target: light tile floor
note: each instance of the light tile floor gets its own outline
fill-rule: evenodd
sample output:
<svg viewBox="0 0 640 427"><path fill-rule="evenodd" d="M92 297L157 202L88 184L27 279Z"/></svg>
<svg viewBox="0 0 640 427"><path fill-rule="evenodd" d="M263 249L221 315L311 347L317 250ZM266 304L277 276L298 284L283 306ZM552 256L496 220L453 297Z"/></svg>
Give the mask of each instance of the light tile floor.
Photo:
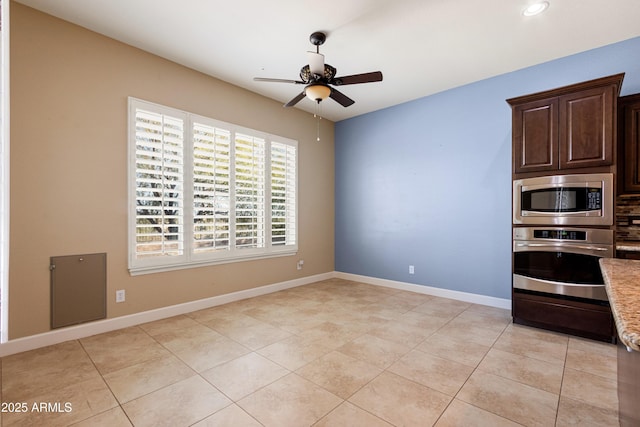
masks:
<svg viewBox="0 0 640 427"><path fill-rule="evenodd" d="M618 426L615 346L511 324L510 311L337 279L333 279L301 287L2 358L2 426L24 425L43 426L261 426L367 426Z"/></svg>

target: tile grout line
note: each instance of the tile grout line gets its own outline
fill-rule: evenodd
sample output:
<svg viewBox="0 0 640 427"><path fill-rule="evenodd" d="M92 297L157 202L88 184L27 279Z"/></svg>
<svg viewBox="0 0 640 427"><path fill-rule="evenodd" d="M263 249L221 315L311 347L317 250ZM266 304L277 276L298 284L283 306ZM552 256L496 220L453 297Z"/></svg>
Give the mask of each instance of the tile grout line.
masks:
<svg viewBox="0 0 640 427"><path fill-rule="evenodd" d="M235 405L257 422L262 425L264 425L250 413L245 410L239 403L239 401L265 388L278 381L284 377L296 373L285 366L278 363L259 353L258 350L290 338L290 337L283 338L273 343L263 346L258 349L251 349L244 344L215 329L199 320L191 318L185 314L184 316L190 318L199 324L223 336L248 349L250 352L240 357L250 354L255 354L266 359L284 369L289 373L272 381L254 390L250 393L236 400L217 387L203 376L203 372L207 371L231 362L237 358L227 361L221 363L201 372L194 370L195 374L199 376L223 395L228 398L231 404L219 409L213 413L206 416L203 420L229 407ZM181 361L187 366L189 366L187 362L182 359L168 348L158 341L152 336L146 333L153 339L164 348ZM243 313L242 314L247 316L260 322L269 324L278 329L288 332L278 326ZM300 336L294 333L292 336ZM329 413L335 409L334 407ZM193 424L202 421L200 420Z"/></svg>
<svg viewBox="0 0 640 427"><path fill-rule="evenodd" d="M100 371L97 366L95 362L88 352L83 344L80 339L75 339L78 343L87 357L91 362L94 368L109 391L118 405L118 406L132 426L134 426L134 424L125 410L124 411L123 405L116 396L113 390ZM85 421L99 414L94 414L83 420L77 422ZM110 408L100 413L100 414L105 413L113 409L114 408Z"/></svg>
<svg viewBox="0 0 640 427"><path fill-rule="evenodd" d="M227 398L231 403L207 415L191 424L194 425L219 412L233 405L237 406L245 413L247 412L235 402L231 397L226 395L222 390L218 389L215 385L210 383L207 379L203 377L201 372L197 371L178 355L159 341L153 336L147 332L144 328L140 327L143 332L154 341L187 367L195 374L188 378L191 378L197 376L213 387L217 391ZM165 385L159 389L150 391L144 395L136 397L132 401L151 394L163 388L171 386L185 380L184 379ZM218 332L198 321L194 319L193 320L197 323L212 330L217 333ZM184 314L175 317L181 316L191 318L185 314ZM135 425L131 419L129 419L132 425L135 427ZM228 362L221 362L218 366ZM250 414L246 414L253 418ZM129 418L126 412L125 415ZM122 408L123 412L124 412L124 408Z"/></svg>
<svg viewBox="0 0 640 427"><path fill-rule="evenodd" d="M495 344L505 332L511 322L510 321L503 329L498 336L494 341L487 351L473 369L473 370L452 398L445 409L442 412L434 424L435 426L442 417L451 404L457 399L457 397L469 380L473 374L477 371L483 360L484 360ZM477 406L469 402L460 399L460 401L475 407L481 410L489 412L504 419L508 419L508 418L496 413ZM509 419L510 421L517 422L515 421Z"/></svg>
<svg viewBox="0 0 640 427"><path fill-rule="evenodd" d="M558 421L558 417L560 410L560 403L562 396L562 390L564 383L566 370L567 368L567 364L569 349L569 338L567 341L567 345L564 359L562 376L560 384L560 388L557 401L555 419L554 425L557 425Z"/></svg>

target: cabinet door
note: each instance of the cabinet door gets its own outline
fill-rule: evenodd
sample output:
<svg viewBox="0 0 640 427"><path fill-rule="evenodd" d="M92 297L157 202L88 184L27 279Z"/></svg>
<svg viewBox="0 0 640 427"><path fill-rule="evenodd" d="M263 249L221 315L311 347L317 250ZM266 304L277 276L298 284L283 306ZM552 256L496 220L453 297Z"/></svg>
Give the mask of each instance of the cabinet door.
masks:
<svg viewBox="0 0 640 427"><path fill-rule="evenodd" d="M513 111L513 153L514 169L515 173L558 170L558 133L557 129L558 117L558 102L556 98L534 101L514 106Z"/></svg>
<svg viewBox="0 0 640 427"><path fill-rule="evenodd" d="M512 313L514 323L547 329L607 342L614 342L615 335L614 321L609 307L541 295L521 293L514 290L512 298Z"/></svg>
<svg viewBox="0 0 640 427"><path fill-rule="evenodd" d="M623 138L624 144L624 193L640 192L640 134L639 130L640 124L640 96L634 98L633 102L621 105L624 122L624 126L621 131L624 132Z"/></svg>
<svg viewBox="0 0 640 427"><path fill-rule="evenodd" d="M613 164L614 130L615 105L617 96L616 87L612 85L579 91L559 97L559 111L560 117L559 128L560 150L560 168L562 169L600 166Z"/></svg>

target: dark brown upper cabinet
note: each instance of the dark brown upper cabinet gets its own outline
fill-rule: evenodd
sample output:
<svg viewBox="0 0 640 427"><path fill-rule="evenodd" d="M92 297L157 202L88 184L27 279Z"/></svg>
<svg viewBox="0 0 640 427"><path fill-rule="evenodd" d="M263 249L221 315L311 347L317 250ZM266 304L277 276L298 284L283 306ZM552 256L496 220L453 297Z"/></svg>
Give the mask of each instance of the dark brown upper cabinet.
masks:
<svg viewBox="0 0 640 427"><path fill-rule="evenodd" d="M540 172L554 173L560 170L604 166L613 164L616 133L617 100L624 73L534 94L508 99L512 109L513 173Z"/></svg>
<svg viewBox="0 0 640 427"><path fill-rule="evenodd" d="M640 134L639 130L640 124L640 93L619 98L619 102L618 107L620 116L619 129L623 158L619 163L619 172L623 177L622 187L623 187L622 193L640 193Z"/></svg>

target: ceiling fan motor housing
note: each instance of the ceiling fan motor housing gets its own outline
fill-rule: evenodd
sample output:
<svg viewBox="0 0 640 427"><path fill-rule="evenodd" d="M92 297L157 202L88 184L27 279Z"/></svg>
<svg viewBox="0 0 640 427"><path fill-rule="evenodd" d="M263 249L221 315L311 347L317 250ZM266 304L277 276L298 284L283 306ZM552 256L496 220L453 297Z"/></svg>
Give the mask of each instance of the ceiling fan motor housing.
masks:
<svg viewBox="0 0 640 427"><path fill-rule="evenodd" d="M336 68L328 64L324 64L324 72L320 79L316 78L316 76L311 73L309 65L306 65L300 69L300 77L303 82L308 83L320 80L327 82L331 81L334 77L337 71Z"/></svg>

